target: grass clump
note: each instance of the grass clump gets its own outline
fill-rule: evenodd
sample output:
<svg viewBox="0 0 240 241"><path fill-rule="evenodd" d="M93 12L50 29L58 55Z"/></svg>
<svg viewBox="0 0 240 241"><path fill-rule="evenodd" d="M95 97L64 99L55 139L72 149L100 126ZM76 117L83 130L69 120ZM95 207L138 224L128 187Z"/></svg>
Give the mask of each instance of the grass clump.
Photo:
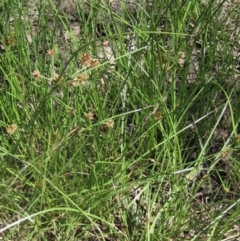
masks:
<svg viewBox="0 0 240 241"><path fill-rule="evenodd" d="M91 1L87 15L78 5L75 17L61 10L61 5L52 1L25 1L19 2L6 0L1 2L0 48L1 134L0 158L1 162L1 208L0 237L5 240L213 240L237 240L239 233L239 140L239 64L237 59L239 48L239 33L238 26L239 16L238 5L225 1L157 1L139 3L134 11L128 11L128 5L123 3L120 13L97 1Z"/></svg>

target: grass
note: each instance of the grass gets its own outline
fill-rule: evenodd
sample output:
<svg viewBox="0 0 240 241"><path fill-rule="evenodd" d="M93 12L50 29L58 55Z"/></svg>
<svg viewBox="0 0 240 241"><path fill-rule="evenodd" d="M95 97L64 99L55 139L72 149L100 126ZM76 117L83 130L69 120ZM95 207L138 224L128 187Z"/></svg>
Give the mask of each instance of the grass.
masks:
<svg viewBox="0 0 240 241"><path fill-rule="evenodd" d="M1 171L0 200L0 239L7 240L145 240L238 240L239 235L239 148L240 144L239 121L239 79L237 54L239 50L239 7L227 1L154 1L151 10L144 4L134 14L127 12L120 16L110 11L106 23L103 16L108 10L93 0L90 14L86 16L78 9L80 31L78 35L72 30L70 17L59 11L55 4L49 0L38 3L3 0L0 7L1 22L0 29L1 48L0 59L1 112L0 117L1 139L0 152ZM107 45L110 54L105 52Z"/></svg>

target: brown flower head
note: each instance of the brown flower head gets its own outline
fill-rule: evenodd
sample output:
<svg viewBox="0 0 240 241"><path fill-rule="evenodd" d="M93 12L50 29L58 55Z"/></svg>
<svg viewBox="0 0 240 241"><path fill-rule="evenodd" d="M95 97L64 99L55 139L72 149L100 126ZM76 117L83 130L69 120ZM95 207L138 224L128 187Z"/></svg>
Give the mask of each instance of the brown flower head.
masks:
<svg viewBox="0 0 240 241"><path fill-rule="evenodd" d="M99 66L99 64L98 60L94 59L91 59L90 62L90 67L96 67L98 64Z"/></svg>
<svg viewBox="0 0 240 241"><path fill-rule="evenodd" d="M15 130L16 131L18 127L16 124L12 124L8 126L7 126L6 130L8 134L14 134Z"/></svg>
<svg viewBox="0 0 240 241"><path fill-rule="evenodd" d="M87 53L83 53L80 58L80 62L81 61L83 65L88 66L92 65L91 64L91 58Z"/></svg>
<svg viewBox="0 0 240 241"><path fill-rule="evenodd" d="M74 115L76 114L76 110L73 108L71 108L70 111L71 114Z"/></svg>
<svg viewBox="0 0 240 241"><path fill-rule="evenodd" d="M183 68L185 63L185 59L179 58L178 61L178 65L182 68Z"/></svg>
<svg viewBox="0 0 240 241"><path fill-rule="evenodd" d="M160 120L163 116L161 112L162 111L156 111L154 114L154 119L156 120Z"/></svg>
<svg viewBox="0 0 240 241"><path fill-rule="evenodd" d="M223 160L229 160L232 154L232 150L230 149L226 149L221 151L221 156Z"/></svg>
<svg viewBox="0 0 240 241"><path fill-rule="evenodd" d="M63 77L62 79L57 73L55 76L51 78L51 81L56 84L57 83L62 82L63 81Z"/></svg>
<svg viewBox="0 0 240 241"><path fill-rule="evenodd" d="M38 79L42 76L41 75L39 70L34 70L34 72L32 74L33 77L37 79Z"/></svg>
<svg viewBox="0 0 240 241"><path fill-rule="evenodd" d="M79 86L77 85L81 84L85 86L87 83L88 76L85 74L80 74L82 75L78 75L75 79L74 77L72 84L74 86Z"/></svg>
<svg viewBox="0 0 240 241"><path fill-rule="evenodd" d="M94 113L93 113L89 111L88 113L84 113L85 117L89 120L94 120Z"/></svg>
<svg viewBox="0 0 240 241"><path fill-rule="evenodd" d="M113 128L114 126L114 121L112 120L108 120L108 122L104 124L100 127L100 130L103 132L107 132L108 130Z"/></svg>
<svg viewBox="0 0 240 241"><path fill-rule="evenodd" d="M49 57L53 57L55 53L54 50L50 49L51 50L47 50L47 54Z"/></svg>
<svg viewBox="0 0 240 241"><path fill-rule="evenodd" d="M15 32L12 32L10 35L6 36L4 41L6 45L11 46L15 46L16 36L15 37Z"/></svg>
<svg viewBox="0 0 240 241"><path fill-rule="evenodd" d="M113 120L109 120L106 124L106 127L109 128L113 128L114 126L114 121Z"/></svg>
<svg viewBox="0 0 240 241"><path fill-rule="evenodd" d="M184 59L186 56L184 52L179 52L178 55L178 57Z"/></svg>
<svg viewBox="0 0 240 241"><path fill-rule="evenodd" d="M181 68L184 67L185 61L185 53L183 52L179 52L178 55L179 59L178 57L178 64Z"/></svg>

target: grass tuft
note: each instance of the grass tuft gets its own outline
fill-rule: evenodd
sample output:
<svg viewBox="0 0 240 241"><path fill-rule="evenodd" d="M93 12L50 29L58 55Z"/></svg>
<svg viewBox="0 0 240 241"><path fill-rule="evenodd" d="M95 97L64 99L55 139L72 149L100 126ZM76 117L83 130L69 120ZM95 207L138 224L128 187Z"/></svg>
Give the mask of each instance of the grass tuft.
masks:
<svg viewBox="0 0 240 241"><path fill-rule="evenodd" d="M76 6L64 5L64 1L15 1L5 0L0 3L0 94L0 142L1 182L0 193L0 240L103 240L107 241L128 240L151 241L156 240L239 240L239 150L240 144L239 121L240 117L239 106L239 5L230 1L180 1L170 0L134 1L130 4L123 0L116 10L113 5L93 0L83 6L80 1Z"/></svg>

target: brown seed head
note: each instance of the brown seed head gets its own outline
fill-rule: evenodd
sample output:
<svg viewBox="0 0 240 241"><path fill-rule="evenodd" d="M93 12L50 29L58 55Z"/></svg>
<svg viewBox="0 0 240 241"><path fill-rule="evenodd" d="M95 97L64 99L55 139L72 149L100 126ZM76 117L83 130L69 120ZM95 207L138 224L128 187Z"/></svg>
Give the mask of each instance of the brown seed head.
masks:
<svg viewBox="0 0 240 241"><path fill-rule="evenodd" d="M85 117L89 120L94 120L94 113L93 113L89 111L88 113L84 113Z"/></svg>
<svg viewBox="0 0 240 241"><path fill-rule="evenodd" d="M18 126L15 124L9 124L11 125L7 126L6 130L8 134L15 134L13 133L17 130Z"/></svg>
<svg viewBox="0 0 240 241"><path fill-rule="evenodd" d="M51 50L47 50L47 54L49 57L53 57L55 53L54 50L50 49Z"/></svg>
<svg viewBox="0 0 240 241"><path fill-rule="evenodd" d="M39 70L34 70L34 72L32 74L33 77L37 79L38 79L42 76L41 75Z"/></svg>
<svg viewBox="0 0 240 241"><path fill-rule="evenodd" d="M88 66L90 66L91 62L91 58L87 53L83 53L81 56L80 61L81 61L83 65Z"/></svg>

